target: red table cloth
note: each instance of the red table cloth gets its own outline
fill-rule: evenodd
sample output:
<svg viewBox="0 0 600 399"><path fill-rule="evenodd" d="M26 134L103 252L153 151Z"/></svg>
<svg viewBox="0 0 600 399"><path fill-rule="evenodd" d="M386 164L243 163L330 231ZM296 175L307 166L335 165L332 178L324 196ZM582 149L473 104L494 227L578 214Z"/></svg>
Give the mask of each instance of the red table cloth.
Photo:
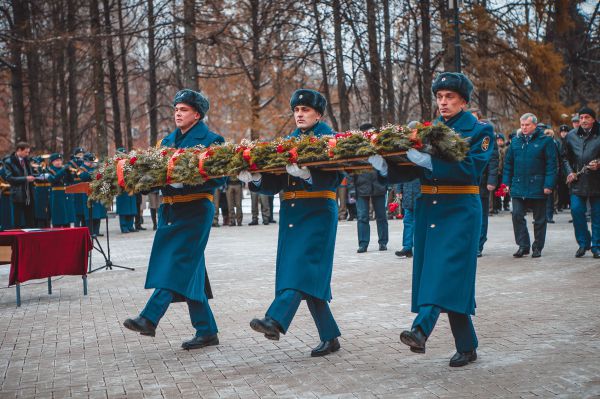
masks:
<svg viewBox="0 0 600 399"><path fill-rule="evenodd" d="M31 280L63 275L87 275L87 268L88 254L93 247L88 228L62 228L42 229L38 231L31 231L27 232L19 230L0 232L0 246L12 246L9 286Z"/></svg>

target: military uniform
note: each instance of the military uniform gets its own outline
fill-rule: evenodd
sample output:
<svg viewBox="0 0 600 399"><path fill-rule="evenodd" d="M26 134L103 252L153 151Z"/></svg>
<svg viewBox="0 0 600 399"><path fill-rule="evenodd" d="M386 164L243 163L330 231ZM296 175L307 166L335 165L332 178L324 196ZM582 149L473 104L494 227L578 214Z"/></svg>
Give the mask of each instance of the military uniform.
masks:
<svg viewBox="0 0 600 399"><path fill-rule="evenodd" d="M10 195L10 186L6 180L5 181L6 173L4 167L0 167L0 230L5 230L14 228L14 219L13 212L12 203Z"/></svg>
<svg viewBox="0 0 600 399"><path fill-rule="evenodd" d="M50 208L52 225L54 227L69 227L73 217L73 209L71 196L65 192L66 187L73 180L68 165L60 168L50 164L48 168L48 177L47 179L51 184ZM59 154L53 154L50 159L50 162L61 157Z"/></svg>
<svg viewBox="0 0 600 399"><path fill-rule="evenodd" d="M100 233L100 229L101 219L106 218L107 214L106 208L100 203L94 200L91 205L92 209L92 221L91 230L92 234L98 236ZM80 168L79 177L82 182L88 182L92 181L95 175L96 168L84 164ZM89 211L87 206L88 198L87 194L82 194L83 196L85 207L85 219L86 223L89 223ZM93 161L93 157L91 157L91 162Z"/></svg>
<svg viewBox="0 0 600 399"><path fill-rule="evenodd" d="M266 313L266 317L276 321L282 333L286 333L302 300L306 300L309 309L317 327L321 342L331 341L341 335L338 327L329 308L328 303L332 298L330 284L332 275L334 251L338 218L338 208L336 200L336 191L343 178L342 173L311 170L312 184L300 178L287 175L264 174L259 185L249 182L249 190L268 195L273 195L283 191L280 214L276 267L275 299ZM320 122L304 133L298 128L289 136L298 137L303 134L313 134L318 137L323 135L334 134L333 130L323 122Z"/></svg>
<svg viewBox="0 0 600 399"><path fill-rule="evenodd" d="M41 180L36 180L34 183L34 208L36 224L39 227L50 227L50 205L51 183ZM32 166L35 175L44 175L46 172L46 168L43 164L41 159L37 158L37 166Z"/></svg>
<svg viewBox="0 0 600 399"><path fill-rule="evenodd" d="M138 214L137 207L136 196L123 192L116 197L116 212L119 216L120 229L122 233L136 232L137 231L134 226L134 217Z"/></svg>

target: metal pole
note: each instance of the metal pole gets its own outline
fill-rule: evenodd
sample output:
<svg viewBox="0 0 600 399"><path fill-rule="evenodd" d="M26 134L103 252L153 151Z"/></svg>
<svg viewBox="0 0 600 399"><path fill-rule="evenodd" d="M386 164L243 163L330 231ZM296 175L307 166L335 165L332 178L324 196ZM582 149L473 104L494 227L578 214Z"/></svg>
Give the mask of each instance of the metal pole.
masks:
<svg viewBox="0 0 600 399"><path fill-rule="evenodd" d="M455 68L456 72L461 73L461 47L460 43L459 20L459 5L458 0L450 0L454 6L454 25L455 41L454 45L455 51Z"/></svg>

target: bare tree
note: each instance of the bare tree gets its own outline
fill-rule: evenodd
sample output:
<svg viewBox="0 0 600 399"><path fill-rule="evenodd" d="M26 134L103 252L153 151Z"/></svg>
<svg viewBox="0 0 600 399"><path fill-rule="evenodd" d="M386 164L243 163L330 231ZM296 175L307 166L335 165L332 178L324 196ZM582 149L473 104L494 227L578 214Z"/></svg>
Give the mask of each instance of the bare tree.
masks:
<svg viewBox="0 0 600 399"><path fill-rule="evenodd" d="M94 112L96 132L96 150L100 157L106 156L108 152L108 137L106 125L106 110L105 103L104 80L102 42L100 38L101 32L100 17L97 0L89 0L89 5L91 32L91 39L90 39L93 70L94 108Z"/></svg>
<svg viewBox="0 0 600 399"><path fill-rule="evenodd" d="M196 12L195 7L195 0L183 0L184 18L183 20L184 24L184 83L185 87L196 91L199 89L197 75L197 49L195 33L195 16Z"/></svg>
<svg viewBox="0 0 600 399"><path fill-rule="evenodd" d="M342 20L340 0L333 0L332 6L334 21L334 37L335 55L336 69L337 85L340 114L340 126L342 131L347 131L350 127L350 114L348 96L345 79L346 75L344 67L344 53L342 35Z"/></svg>
<svg viewBox="0 0 600 399"><path fill-rule="evenodd" d="M154 146L157 141L158 132L157 119L158 114L157 109L157 98L158 90L157 86L156 65L155 32L155 23L156 17L154 11L154 7L153 0L147 0L148 33L148 79L149 83L148 104L148 109L150 128L150 145Z"/></svg>
<svg viewBox="0 0 600 399"><path fill-rule="evenodd" d="M108 64L110 89L112 108L114 141L116 148L123 147L123 137L121 127L121 118L118 94L117 74L115 64L115 57L113 47L111 13L111 8L108 0L103 0L104 21L106 36L107 62Z"/></svg>
<svg viewBox="0 0 600 399"><path fill-rule="evenodd" d="M378 46L377 33L377 14L376 5L374 0L366 0L367 18L367 30L369 49L369 53L370 69L365 71L367 78L369 93L371 116L371 122L378 127L382 125L381 98L381 81L380 77L381 69L381 65Z"/></svg>

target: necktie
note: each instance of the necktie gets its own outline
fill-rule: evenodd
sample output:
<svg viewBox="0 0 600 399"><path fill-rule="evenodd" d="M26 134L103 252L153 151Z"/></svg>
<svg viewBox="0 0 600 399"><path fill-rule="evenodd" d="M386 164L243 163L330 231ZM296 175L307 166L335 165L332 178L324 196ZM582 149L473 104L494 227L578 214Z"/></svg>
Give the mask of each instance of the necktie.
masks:
<svg viewBox="0 0 600 399"><path fill-rule="evenodd" d="M25 170L25 164L24 159L21 158L20 160L20 164L23 169Z"/></svg>

